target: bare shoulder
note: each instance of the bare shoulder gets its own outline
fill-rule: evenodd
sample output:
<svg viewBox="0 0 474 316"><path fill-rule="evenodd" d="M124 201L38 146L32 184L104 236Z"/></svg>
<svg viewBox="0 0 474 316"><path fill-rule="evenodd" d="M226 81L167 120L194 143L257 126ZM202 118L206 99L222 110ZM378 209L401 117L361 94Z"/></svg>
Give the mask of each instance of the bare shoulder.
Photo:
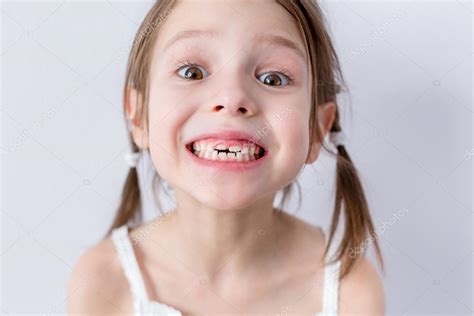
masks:
<svg viewBox="0 0 474 316"><path fill-rule="evenodd" d="M287 234L287 238L292 246L292 249L296 252L298 257L306 257L308 263L314 263L314 268L320 267L324 260L325 237L322 228L314 225L292 214L283 211L281 214L281 218L284 226L288 228Z"/></svg>
<svg viewBox="0 0 474 316"><path fill-rule="evenodd" d="M341 315L357 315L361 314L369 316L374 316L385 315L385 304L383 284L380 276L374 265L364 257L360 257L356 262L352 269L340 282L340 309Z"/></svg>
<svg viewBox="0 0 474 316"><path fill-rule="evenodd" d="M120 265L115 248L111 239L107 238L85 251L78 259L70 275L67 287L67 299L68 313L79 313L89 315L98 315L106 313L118 313L123 312L121 300L123 301L127 286L127 282Z"/></svg>
<svg viewBox="0 0 474 316"><path fill-rule="evenodd" d="M314 247L316 241L324 245L324 233L320 226L316 226L300 218L285 211L281 211L281 216L286 225L290 227L291 226L294 231L298 234L298 236L303 238L310 242L311 246Z"/></svg>

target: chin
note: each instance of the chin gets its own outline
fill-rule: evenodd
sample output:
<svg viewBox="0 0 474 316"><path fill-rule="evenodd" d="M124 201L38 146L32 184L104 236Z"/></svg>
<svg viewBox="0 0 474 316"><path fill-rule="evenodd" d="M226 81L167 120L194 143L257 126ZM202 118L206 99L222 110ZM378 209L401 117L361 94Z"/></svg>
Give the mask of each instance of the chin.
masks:
<svg viewBox="0 0 474 316"><path fill-rule="evenodd" d="M230 211L239 210L247 207L257 202L259 197L255 196L255 192L244 192L235 187L233 190L226 191L228 190L207 189L203 188L194 194L194 198L198 200L202 204L210 208L223 211Z"/></svg>

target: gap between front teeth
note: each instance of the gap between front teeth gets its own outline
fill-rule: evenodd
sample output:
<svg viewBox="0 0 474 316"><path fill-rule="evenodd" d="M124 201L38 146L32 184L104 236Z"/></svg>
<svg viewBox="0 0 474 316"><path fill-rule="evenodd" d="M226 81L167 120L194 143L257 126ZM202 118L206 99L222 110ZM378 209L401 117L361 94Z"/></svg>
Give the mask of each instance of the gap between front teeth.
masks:
<svg viewBox="0 0 474 316"><path fill-rule="evenodd" d="M193 153L197 156L204 159L211 160L243 161L249 161L256 160L255 153L258 147L254 145L232 146L228 147L229 153L221 152L219 154L217 150L224 150L228 148L222 144L217 145L215 150L212 145L208 143L201 143L197 142L193 144Z"/></svg>

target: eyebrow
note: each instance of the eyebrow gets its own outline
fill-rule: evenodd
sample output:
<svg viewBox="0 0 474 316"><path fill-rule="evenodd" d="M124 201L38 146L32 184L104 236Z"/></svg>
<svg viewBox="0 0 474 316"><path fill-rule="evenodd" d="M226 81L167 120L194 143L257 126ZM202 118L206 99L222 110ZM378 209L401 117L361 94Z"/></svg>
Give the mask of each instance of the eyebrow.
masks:
<svg viewBox="0 0 474 316"><path fill-rule="evenodd" d="M297 54L302 60L306 60L306 56L297 44L293 41L283 36L276 34L260 32L256 35L254 39L255 43L266 43L273 46L282 46L287 48L291 50Z"/></svg>
<svg viewBox="0 0 474 316"><path fill-rule="evenodd" d="M253 42L256 43L266 43L273 46L282 46L288 48L297 54L301 58L306 61L306 56L297 44L293 41L281 35L262 32L260 32L254 37ZM195 38L214 38L218 36L219 32L212 30L185 30L178 33L169 40L164 47L163 51L167 49L174 44L179 41L184 39Z"/></svg>
<svg viewBox="0 0 474 316"><path fill-rule="evenodd" d="M163 51L167 49L174 44L179 41L184 39L200 37L201 38L210 38L217 37L219 33L213 30L184 30L186 31L181 31L179 32L168 41L165 45L163 49Z"/></svg>

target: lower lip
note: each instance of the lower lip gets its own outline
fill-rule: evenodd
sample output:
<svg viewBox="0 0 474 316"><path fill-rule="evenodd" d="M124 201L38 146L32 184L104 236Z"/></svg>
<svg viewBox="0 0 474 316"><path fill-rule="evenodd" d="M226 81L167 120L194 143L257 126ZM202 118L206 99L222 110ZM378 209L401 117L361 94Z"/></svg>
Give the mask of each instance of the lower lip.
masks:
<svg viewBox="0 0 474 316"><path fill-rule="evenodd" d="M209 160L203 159L195 155L186 147L185 150L191 158L192 160L201 165L208 167L216 168L220 170L227 171L234 171L238 172L240 171L244 171L256 168L262 164L269 156L269 152L265 150L265 155L262 157L256 160L242 162L232 161L213 160Z"/></svg>

